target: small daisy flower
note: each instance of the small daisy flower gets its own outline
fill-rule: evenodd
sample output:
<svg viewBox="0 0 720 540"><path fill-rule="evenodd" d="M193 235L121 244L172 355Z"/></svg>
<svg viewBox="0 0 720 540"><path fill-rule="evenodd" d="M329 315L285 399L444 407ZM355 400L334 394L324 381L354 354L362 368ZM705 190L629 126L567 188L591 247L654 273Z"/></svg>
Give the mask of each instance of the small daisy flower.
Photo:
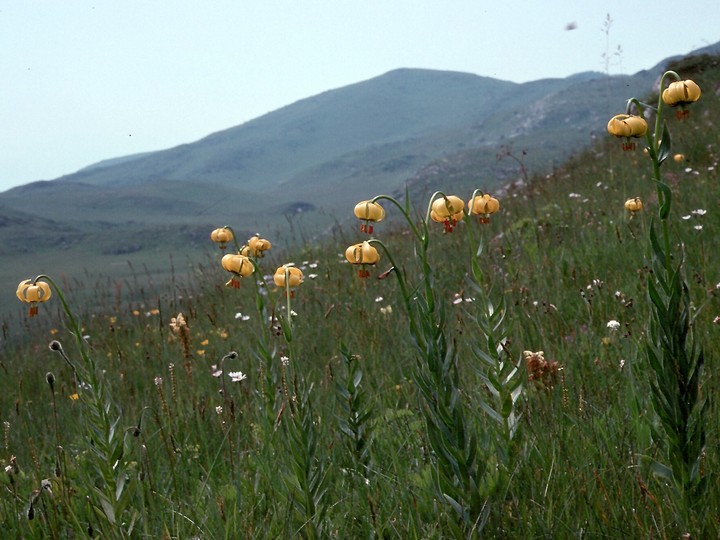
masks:
<svg viewBox="0 0 720 540"><path fill-rule="evenodd" d="M239 382L247 378L247 375L241 372L242 371L239 371L235 372L229 372L228 375L230 378L232 382Z"/></svg>

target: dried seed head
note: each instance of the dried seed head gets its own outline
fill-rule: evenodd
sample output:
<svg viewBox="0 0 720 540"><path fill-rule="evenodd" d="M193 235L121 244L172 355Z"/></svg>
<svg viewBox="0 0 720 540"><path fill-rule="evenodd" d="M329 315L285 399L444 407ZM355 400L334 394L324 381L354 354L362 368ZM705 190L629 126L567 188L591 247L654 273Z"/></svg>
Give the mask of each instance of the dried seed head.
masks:
<svg viewBox="0 0 720 540"><path fill-rule="evenodd" d="M51 372L47 372L46 375L46 380L49 386L50 386L50 391L54 393L54 389L55 377L53 373Z"/></svg>
<svg viewBox="0 0 720 540"><path fill-rule="evenodd" d="M58 352L56 351L62 351L62 346L60 342L56 340L54 340L50 342L49 347L51 350Z"/></svg>

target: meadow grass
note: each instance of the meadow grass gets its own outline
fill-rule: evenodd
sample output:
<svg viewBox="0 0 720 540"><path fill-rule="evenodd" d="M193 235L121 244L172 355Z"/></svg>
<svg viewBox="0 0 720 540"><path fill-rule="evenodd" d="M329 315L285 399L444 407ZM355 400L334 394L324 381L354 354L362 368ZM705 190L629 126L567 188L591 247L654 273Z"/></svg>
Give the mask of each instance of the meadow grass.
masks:
<svg viewBox="0 0 720 540"><path fill-rule="evenodd" d="M230 275L220 267L221 252L191 266L192 280L168 288L140 272L126 282L126 295L111 295L100 282L91 300L81 279L61 282L68 313L55 296L39 306L38 317L5 318L0 356L3 435L0 524L15 537L35 538L79 536L176 538L325 537L518 537L703 538L718 537L720 501L716 394L720 277L713 257L718 251L718 101L712 94L720 79L717 65L688 60L673 69L697 82L706 94L681 122L668 115L674 155L663 164L662 179L673 191L673 210L667 226L675 265L682 260L694 338L706 351L699 392L709 400L701 419L706 433L697 475L707 480L702 495L689 504L670 477L658 475L658 464L669 463L667 434L652 398L657 382L646 352L654 315L648 288L657 274L649 238L659 204L649 159L640 149L626 151L610 136L549 174L499 195L501 209L485 224L468 215L447 234L441 224L426 220L425 209L382 202L388 214L406 212L410 221L375 222L371 243L382 257L377 265L351 266L342 254L348 245L370 239L354 222L327 239L278 257L276 244L237 288L224 287ZM277 267L290 261L304 273L304 282L290 294L271 278ZM642 198L644 210L631 215L622 205L631 197ZM618 113L627 97L618 95Z"/></svg>

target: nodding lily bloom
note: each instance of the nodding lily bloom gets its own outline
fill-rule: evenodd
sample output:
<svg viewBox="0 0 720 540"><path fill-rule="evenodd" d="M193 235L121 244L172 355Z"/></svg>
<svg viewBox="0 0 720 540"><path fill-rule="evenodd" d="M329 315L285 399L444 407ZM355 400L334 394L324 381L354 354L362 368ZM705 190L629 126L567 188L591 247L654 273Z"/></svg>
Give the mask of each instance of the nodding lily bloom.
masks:
<svg viewBox="0 0 720 540"><path fill-rule="evenodd" d="M228 227L224 227L213 230L211 233L211 240L219 244L219 249L225 249L227 243L232 241L234 237L232 232Z"/></svg>
<svg viewBox="0 0 720 540"><path fill-rule="evenodd" d="M223 269L232 273L235 276L225 285L235 288L239 288L240 282L235 277L249 277L255 270L253 263L247 256L240 254L227 254L222 258L221 262Z"/></svg>
<svg viewBox="0 0 720 540"><path fill-rule="evenodd" d="M628 199L625 203L625 208L632 213L639 212L643 208L643 204L639 196L634 198Z"/></svg>
<svg viewBox="0 0 720 540"><path fill-rule="evenodd" d="M246 246L241 250L241 254L247 256L251 256L259 258L264 256L264 252L272 248L272 244L268 240L259 238L257 235L250 238Z"/></svg>
<svg viewBox="0 0 720 540"><path fill-rule="evenodd" d="M454 226L464 218L464 201L457 196L451 195L446 197L440 197L432 203L430 216L433 221L443 223L446 232L452 232Z"/></svg>
<svg viewBox="0 0 720 540"><path fill-rule="evenodd" d="M273 277L275 285L280 288L285 288L287 287L291 289L300 285L303 281L304 277L302 271L298 268L289 264L285 264L277 269ZM293 291L290 291L290 295L292 296Z"/></svg>
<svg viewBox="0 0 720 540"><path fill-rule="evenodd" d="M383 220L385 216L385 212L381 205L376 202L368 201L361 201L354 207L354 213L357 218L364 221L360 227L360 232L366 232L369 234L373 234L373 225L369 222L379 222Z"/></svg>
<svg viewBox="0 0 720 540"><path fill-rule="evenodd" d="M345 256L348 262L354 265L362 265L361 269L358 272L358 277L365 278L369 276L369 271L364 267L367 265L374 265L380 260L380 256L376 248L366 241L350 246L346 249Z"/></svg>
<svg viewBox="0 0 720 540"><path fill-rule="evenodd" d="M689 117L689 111L685 110L683 106L697 101L701 95L700 87L693 80L685 80L683 81L677 81L670 83L666 89L662 93L662 100L669 106L674 107L679 105L683 108L675 113L678 120Z"/></svg>
<svg viewBox="0 0 720 540"><path fill-rule="evenodd" d="M468 209L471 214L475 215L479 215L479 223L488 223L490 219L489 216L499 210L500 206L499 201L488 194L483 194L482 196L478 195L468 202Z"/></svg>
<svg viewBox="0 0 720 540"><path fill-rule="evenodd" d="M29 313L29 317L34 317L38 312L38 308L37 304L48 300L52 297L52 292L48 283L44 281L38 281L34 282L28 279L21 282L18 286L16 293L16 295L20 301L30 304Z"/></svg>
<svg viewBox="0 0 720 540"><path fill-rule="evenodd" d="M627 139L622 145L623 150L631 150L635 149L635 143L627 140L630 138L638 138L644 136L648 130L647 122L640 116L624 114L619 114L610 119L607 126L608 133L616 137Z"/></svg>

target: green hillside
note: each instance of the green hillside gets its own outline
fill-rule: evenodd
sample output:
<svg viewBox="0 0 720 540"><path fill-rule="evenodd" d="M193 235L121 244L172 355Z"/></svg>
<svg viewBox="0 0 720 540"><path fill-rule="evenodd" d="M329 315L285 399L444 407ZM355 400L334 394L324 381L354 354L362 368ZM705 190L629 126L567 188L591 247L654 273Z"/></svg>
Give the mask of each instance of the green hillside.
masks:
<svg viewBox="0 0 720 540"><path fill-rule="evenodd" d="M698 102L662 107L658 133L650 113L650 138L620 139L604 132L610 116L623 113L630 97L655 106L658 94L617 91L590 147L498 195L501 208L490 216L462 215L457 224L426 221L429 194L416 207L379 198L387 216L367 235L348 207L330 234L315 237L296 220L288 223L304 241L300 246L268 229L259 231L274 247L252 262L255 273L241 278L220 268L221 251L206 237L207 257L190 265L191 279L179 279L174 270L186 253L171 227L157 231L156 243L174 246L174 260L164 266L172 281L135 265L120 280L99 272L59 275L52 259L39 268L28 259L11 286L44 270L54 281L52 297L29 318L28 306L14 299L19 315L2 317L0 400L3 430L0 463L4 468L0 523L9 536L28 538L80 536L178 538L717 538L720 530L718 367L720 275L715 259L720 221L720 102L720 59L702 55L671 64L682 80L691 79L703 90ZM439 170L429 166L416 187L430 189L430 174L452 170L458 181L445 194L471 198L463 173L472 166L473 153L463 153ZM290 292L271 277L279 266L292 261L305 280ZM640 197L643 210L630 212L624 202ZM346 247L365 241L369 244L346 253ZM448 211L441 196L434 212ZM525 157L516 146L510 152L522 162ZM587 111L597 109L590 94ZM236 226L240 243L247 232Z"/></svg>

